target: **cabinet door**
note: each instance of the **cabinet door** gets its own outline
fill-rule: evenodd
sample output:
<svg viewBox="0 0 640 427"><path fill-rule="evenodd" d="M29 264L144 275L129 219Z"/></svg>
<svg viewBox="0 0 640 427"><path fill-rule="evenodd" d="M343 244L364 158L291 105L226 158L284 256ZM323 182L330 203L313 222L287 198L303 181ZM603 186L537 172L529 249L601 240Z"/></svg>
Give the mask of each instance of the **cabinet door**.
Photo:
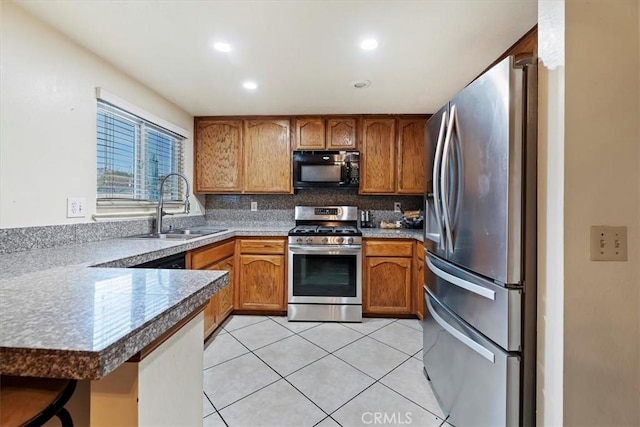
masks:
<svg viewBox="0 0 640 427"><path fill-rule="evenodd" d="M425 131L426 119L403 119L398 121L397 157L397 192L404 194L414 194L423 195L425 182L425 154L424 150L425 142Z"/></svg>
<svg viewBox="0 0 640 427"><path fill-rule="evenodd" d="M395 192L395 119L363 119L362 134L360 185L360 193L365 193L382 194Z"/></svg>
<svg viewBox="0 0 640 427"><path fill-rule="evenodd" d="M220 270L224 270L229 272L229 284L219 291L218 308L218 323L222 323L233 310L234 286L234 257L230 255L230 257L220 262Z"/></svg>
<svg viewBox="0 0 640 427"><path fill-rule="evenodd" d="M367 313L388 314L410 314L412 310L411 298L412 272L412 258L372 257L366 257L365 262L365 279L363 312Z"/></svg>
<svg viewBox="0 0 640 427"><path fill-rule="evenodd" d="M284 282L285 278L284 265L284 255L239 255L238 290L239 308L247 310L269 310L280 311L285 310L285 291Z"/></svg>
<svg viewBox="0 0 640 427"><path fill-rule="evenodd" d="M244 191L251 193L291 193L292 189L291 174L290 129L290 120L283 120L256 119L245 121L244 151L245 155L244 168Z"/></svg>
<svg viewBox="0 0 640 427"><path fill-rule="evenodd" d="M326 148L334 150L353 150L357 149L356 128L356 118L329 118L326 122Z"/></svg>
<svg viewBox="0 0 640 427"><path fill-rule="evenodd" d="M242 188L241 178L242 174L242 120L220 120L196 119L194 152L195 162L195 193L240 192Z"/></svg>
<svg viewBox="0 0 640 427"><path fill-rule="evenodd" d="M204 340L211 335L219 325L218 318L219 293L215 293L210 299L208 304L203 312L204 316Z"/></svg>
<svg viewBox="0 0 640 427"><path fill-rule="evenodd" d="M226 318L233 308L233 256L203 268L207 270L223 270L229 272L229 284L224 288L216 292L211 298L209 304L205 310L205 320L204 337L207 338ZM231 309L228 308L230 298Z"/></svg>
<svg viewBox="0 0 640 427"><path fill-rule="evenodd" d="M323 118L319 117L313 118L297 118L295 124L295 138L294 149L299 150L323 150L325 147L325 127Z"/></svg>
<svg viewBox="0 0 640 427"><path fill-rule="evenodd" d="M425 279L424 268L425 260L424 245L421 243L416 243L416 248L414 260L414 282L412 300L413 298L413 308L418 318L423 319L425 310L424 303L424 294L423 287L425 283Z"/></svg>

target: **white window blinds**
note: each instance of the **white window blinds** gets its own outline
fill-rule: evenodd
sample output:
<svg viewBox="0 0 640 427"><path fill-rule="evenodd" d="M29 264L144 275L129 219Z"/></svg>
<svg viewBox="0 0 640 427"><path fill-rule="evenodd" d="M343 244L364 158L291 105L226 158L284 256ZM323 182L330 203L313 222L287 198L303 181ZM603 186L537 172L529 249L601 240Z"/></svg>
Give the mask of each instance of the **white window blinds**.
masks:
<svg viewBox="0 0 640 427"><path fill-rule="evenodd" d="M183 138L176 134L101 100L98 100L97 117L97 189L98 201L138 201L143 202L156 201L160 198L159 189L160 181L168 174L174 172L183 172ZM178 201L184 199L184 183L177 177L170 177L164 184L164 199Z"/></svg>

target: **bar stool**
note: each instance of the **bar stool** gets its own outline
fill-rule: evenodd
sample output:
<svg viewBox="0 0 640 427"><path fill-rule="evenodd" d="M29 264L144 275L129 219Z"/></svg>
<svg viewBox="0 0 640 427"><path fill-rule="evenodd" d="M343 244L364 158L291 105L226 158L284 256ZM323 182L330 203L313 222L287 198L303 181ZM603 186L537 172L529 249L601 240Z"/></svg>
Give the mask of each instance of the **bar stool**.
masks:
<svg viewBox="0 0 640 427"><path fill-rule="evenodd" d="M73 427L72 419L69 413L64 407L74 392L76 385L76 380L6 376L2 375L0 379L0 426L23 426L32 427L41 426L55 416L59 418L63 427Z"/></svg>

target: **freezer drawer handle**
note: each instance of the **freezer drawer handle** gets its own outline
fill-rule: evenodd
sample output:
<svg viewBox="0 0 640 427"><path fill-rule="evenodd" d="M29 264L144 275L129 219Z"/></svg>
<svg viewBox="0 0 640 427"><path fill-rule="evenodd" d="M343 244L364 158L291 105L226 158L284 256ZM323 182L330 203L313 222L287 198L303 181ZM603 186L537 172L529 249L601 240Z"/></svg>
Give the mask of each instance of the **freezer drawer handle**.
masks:
<svg viewBox="0 0 640 427"><path fill-rule="evenodd" d="M495 300L495 291L490 290L478 285L472 283L450 274L442 270L435 266L427 255L425 258L427 264L432 272L437 276L455 285L468 291L491 300Z"/></svg>
<svg viewBox="0 0 640 427"><path fill-rule="evenodd" d="M436 313L428 297L426 300L428 309L429 312L435 321L445 330L455 338L467 346L492 363L495 363L495 356L493 353L466 336L450 325Z"/></svg>

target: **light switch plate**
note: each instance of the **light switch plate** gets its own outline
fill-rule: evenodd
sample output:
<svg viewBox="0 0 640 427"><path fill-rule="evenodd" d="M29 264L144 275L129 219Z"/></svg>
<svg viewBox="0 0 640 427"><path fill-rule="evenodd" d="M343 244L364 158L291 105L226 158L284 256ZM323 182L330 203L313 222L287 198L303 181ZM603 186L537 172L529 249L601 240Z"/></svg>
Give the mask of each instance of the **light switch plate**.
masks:
<svg viewBox="0 0 640 427"><path fill-rule="evenodd" d="M591 226L591 241L590 245L591 249L591 255L590 259L593 261L627 261L627 226Z"/></svg>

